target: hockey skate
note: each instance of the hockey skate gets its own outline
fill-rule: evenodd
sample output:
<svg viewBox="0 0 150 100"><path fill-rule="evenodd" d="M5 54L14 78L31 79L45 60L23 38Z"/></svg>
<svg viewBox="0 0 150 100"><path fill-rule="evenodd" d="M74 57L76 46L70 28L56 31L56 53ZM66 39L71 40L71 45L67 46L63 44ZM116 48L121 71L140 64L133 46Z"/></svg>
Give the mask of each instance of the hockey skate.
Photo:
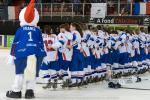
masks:
<svg viewBox="0 0 150 100"><path fill-rule="evenodd" d="M107 80L106 79L107 75L105 74L106 75L102 76L102 80L101 81Z"/></svg>
<svg viewBox="0 0 150 100"><path fill-rule="evenodd" d="M25 97L27 99L31 99L35 98L34 93L34 91L30 89L31 90L26 90Z"/></svg>
<svg viewBox="0 0 150 100"><path fill-rule="evenodd" d="M53 83L52 81L52 88L55 90L57 88L58 80L56 79L55 78Z"/></svg>
<svg viewBox="0 0 150 100"><path fill-rule="evenodd" d="M88 79L88 83L92 83L92 79L93 79L91 75Z"/></svg>
<svg viewBox="0 0 150 100"><path fill-rule="evenodd" d="M116 79L118 76L118 74L113 73L112 76L112 78Z"/></svg>
<svg viewBox="0 0 150 100"><path fill-rule="evenodd" d="M45 85L47 86L43 86L43 89L47 89L52 87L52 83L50 79L49 82Z"/></svg>
<svg viewBox="0 0 150 100"><path fill-rule="evenodd" d="M71 82L70 78L69 80L68 78L65 82L64 80L62 86L61 84L62 88L70 87L69 86L69 85Z"/></svg>
<svg viewBox="0 0 150 100"><path fill-rule="evenodd" d="M68 85L69 88L78 87L78 82L77 79L75 83L70 82L69 87Z"/></svg>
<svg viewBox="0 0 150 100"><path fill-rule="evenodd" d="M97 75L95 78L94 76L94 83L100 82L99 81L99 79Z"/></svg>
<svg viewBox="0 0 150 100"><path fill-rule="evenodd" d="M79 81L77 85L79 89L81 87L84 85L84 82L82 78L80 83Z"/></svg>
<svg viewBox="0 0 150 100"><path fill-rule="evenodd" d="M92 77L91 82L92 83L96 83L96 77Z"/></svg>
<svg viewBox="0 0 150 100"><path fill-rule="evenodd" d="M83 81L83 85L88 85L88 78L87 76L86 80Z"/></svg>

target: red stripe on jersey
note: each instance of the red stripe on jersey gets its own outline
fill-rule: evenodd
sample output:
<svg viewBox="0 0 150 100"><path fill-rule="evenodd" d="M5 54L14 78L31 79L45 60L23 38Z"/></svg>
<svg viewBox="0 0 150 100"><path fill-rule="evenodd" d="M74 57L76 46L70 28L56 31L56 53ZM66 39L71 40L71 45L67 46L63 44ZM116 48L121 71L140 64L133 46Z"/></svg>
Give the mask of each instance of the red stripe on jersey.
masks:
<svg viewBox="0 0 150 100"><path fill-rule="evenodd" d="M87 55L85 51L83 49L83 54L86 58L87 56Z"/></svg>
<svg viewBox="0 0 150 100"><path fill-rule="evenodd" d="M67 45L71 45L71 40L68 40Z"/></svg>
<svg viewBox="0 0 150 100"><path fill-rule="evenodd" d="M97 54L95 52L95 57L98 58Z"/></svg>
<svg viewBox="0 0 150 100"><path fill-rule="evenodd" d="M70 47L71 43L71 40L68 40L67 42L67 46L68 44ZM69 50L70 50L70 49L69 48Z"/></svg>
<svg viewBox="0 0 150 100"><path fill-rule="evenodd" d="M63 60L66 60L66 56L63 52L62 54L63 56Z"/></svg>
<svg viewBox="0 0 150 100"><path fill-rule="evenodd" d="M56 55L56 61L58 58L58 52Z"/></svg>
<svg viewBox="0 0 150 100"><path fill-rule="evenodd" d="M12 50L12 56L15 56L15 51L16 45L13 45Z"/></svg>

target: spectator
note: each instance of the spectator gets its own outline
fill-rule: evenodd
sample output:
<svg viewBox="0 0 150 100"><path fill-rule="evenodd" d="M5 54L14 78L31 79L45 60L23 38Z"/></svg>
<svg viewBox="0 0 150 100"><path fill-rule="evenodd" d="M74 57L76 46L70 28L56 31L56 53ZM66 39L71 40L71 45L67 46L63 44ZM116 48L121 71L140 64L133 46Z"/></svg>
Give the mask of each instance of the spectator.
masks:
<svg viewBox="0 0 150 100"><path fill-rule="evenodd" d="M64 0L65 3L71 3L71 0Z"/></svg>
<svg viewBox="0 0 150 100"><path fill-rule="evenodd" d="M73 3L75 3L73 7L73 9L76 15L80 15L82 12L81 6L82 7L80 3L81 3L81 0L73 0Z"/></svg>
<svg viewBox="0 0 150 100"><path fill-rule="evenodd" d="M92 4L93 3L101 3L103 1L101 0L90 0Z"/></svg>
<svg viewBox="0 0 150 100"><path fill-rule="evenodd" d="M134 0L134 2L143 2L143 0Z"/></svg>
<svg viewBox="0 0 150 100"><path fill-rule="evenodd" d="M86 3L84 6L84 14L86 15L90 15L91 5L91 1L89 0L84 0L84 3Z"/></svg>
<svg viewBox="0 0 150 100"><path fill-rule="evenodd" d="M0 0L0 4L3 4L3 0Z"/></svg>

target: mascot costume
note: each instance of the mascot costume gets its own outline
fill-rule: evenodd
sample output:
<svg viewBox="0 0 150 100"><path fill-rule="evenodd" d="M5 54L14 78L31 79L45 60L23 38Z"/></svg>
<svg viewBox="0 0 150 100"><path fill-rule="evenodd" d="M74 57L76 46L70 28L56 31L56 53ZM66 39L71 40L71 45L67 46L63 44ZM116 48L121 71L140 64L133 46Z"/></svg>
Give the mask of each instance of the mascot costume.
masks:
<svg viewBox="0 0 150 100"><path fill-rule="evenodd" d="M28 6L22 9L19 15L20 26L22 26L17 30L12 46L11 51L11 55L8 62L14 65L15 67L15 79L11 90L6 93L6 96L9 98L22 98L22 91L24 81L26 83L26 87L25 90L26 90L25 94L25 98L28 99L34 98L34 87L36 83L35 80L38 75L39 68L43 60L43 59L46 55L44 48L42 36L40 29L38 29L37 24L39 21L39 16L38 11L34 8L35 4L35 0L31 0Z"/></svg>

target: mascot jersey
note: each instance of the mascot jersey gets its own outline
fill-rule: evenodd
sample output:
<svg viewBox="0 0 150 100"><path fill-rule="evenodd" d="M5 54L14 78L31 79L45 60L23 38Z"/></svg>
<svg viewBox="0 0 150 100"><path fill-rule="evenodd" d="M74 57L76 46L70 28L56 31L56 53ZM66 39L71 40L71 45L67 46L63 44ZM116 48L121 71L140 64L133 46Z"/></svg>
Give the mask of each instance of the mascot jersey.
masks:
<svg viewBox="0 0 150 100"><path fill-rule="evenodd" d="M15 35L15 36L12 46L11 51L11 55L17 58L25 58L31 55L41 56L40 57L47 55L46 54L44 50L44 48L42 36L40 29L37 28L37 24L39 21L39 14L36 8L34 8L35 6L35 0L31 0L28 6L22 9L19 15L20 26L21 26L17 31Z"/></svg>
<svg viewBox="0 0 150 100"><path fill-rule="evenodd" d="M12 46L11 51L11 55L16 57L17 58L23 58L28 56L31 55L35 54L37 56L45 56L46 54L44 50L43 40L42 37L41 32L38 28L31 26L25 25L27 26L23 26L18 29L15 35L15 36Z"/></svg>

